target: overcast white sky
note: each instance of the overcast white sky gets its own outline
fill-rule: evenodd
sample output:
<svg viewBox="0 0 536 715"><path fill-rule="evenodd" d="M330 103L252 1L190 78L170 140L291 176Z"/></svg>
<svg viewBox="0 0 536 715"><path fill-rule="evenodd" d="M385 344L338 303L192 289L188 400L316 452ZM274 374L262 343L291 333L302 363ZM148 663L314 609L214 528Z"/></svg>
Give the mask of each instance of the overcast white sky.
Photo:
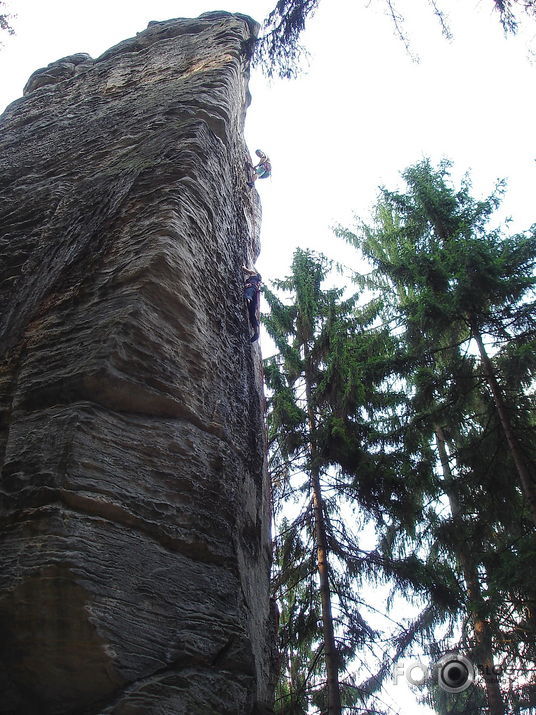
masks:
<svg viewBox="0 0 536 715"><path fill-rule="evenodd" d="M523 230L535 221L536 139L536 67L528 61L530 42L535 47L536 24L516 38L505 39L499 23L491 11L491 0L438 0L450 16L455 39L450 43L444 40L427 0L398 0L407 17L407 29L421 63L411 62L384 12L384 0L322 0L303 38L312 55L308 73L296 81L267 81L255 71L250 86L253 97L246 124L246 136L252 156L256 147L265 150L272 159L273 178L256 184L263 201L262 253L257 265L265 280L286 275L295 246L310 247L348 263L355 260L351 251L332 235L329 226L337 222L350 224L353 211L365 218L381 183L391 188L399 182L399 172L424 156L453 159L458 177L471 168L476 194L489 194L499 176L508 179L508 192L504 202L504 215L513 216L513 230ZM22 88L32 71L66 55L84 51L96 57L113 45L145 28L149 21L196 16L202 12L219 9L246 13L261 21L276 0L180 0L124 1L98 0L85 4L64 0L6 1L19 17L13 22L18 35L7 39L0 53L0 110L22 94ZM392 693L404 713L425 713L431 710L413 704L397 691Z"/></svg>

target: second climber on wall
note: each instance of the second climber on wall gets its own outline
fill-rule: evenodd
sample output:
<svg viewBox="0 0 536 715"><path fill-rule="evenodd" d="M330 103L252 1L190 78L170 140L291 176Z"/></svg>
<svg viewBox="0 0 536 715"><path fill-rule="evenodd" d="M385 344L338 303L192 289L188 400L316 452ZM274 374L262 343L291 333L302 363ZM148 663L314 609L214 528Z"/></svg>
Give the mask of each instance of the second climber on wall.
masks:
<svg viewBox="0 0 536 715"><path fill-rule="evenodd" d="M247 275L246 281L244 287L244 297L246 301L250 325L254 332L250 340L253 344L259 337L260 313L260 290L262 282L261 276L256 270L247 268L246 266L241 266Z"/></svg>

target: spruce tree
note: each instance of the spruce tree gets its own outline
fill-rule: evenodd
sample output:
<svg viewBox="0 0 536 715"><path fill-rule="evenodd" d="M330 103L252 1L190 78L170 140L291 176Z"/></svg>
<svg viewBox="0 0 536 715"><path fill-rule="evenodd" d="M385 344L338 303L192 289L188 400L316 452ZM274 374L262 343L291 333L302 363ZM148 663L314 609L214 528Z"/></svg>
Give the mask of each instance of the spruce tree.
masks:
<svg viewBox="0 0 536 715"><path fill-rule="evenodd" d="M487 228L492 215L499 204L503 185L484 201L477 201L470 195L470 184L467 176L457 191L449 181L449 162L444 162L435 170L427 159L402 172L408 187L408 193L392 192L382 189L373 226L363 226L360 236L341 229L338 233L357 246L372 263L377 273L387 279L399 301L400 312L411 333L427 336L431 357L450 348L452 338L460 345L476 344L481 361L480 371L492 395L530 516L536 521L536 478L531 447L523 442L527 416L516 414L515 402L525 402L522 389L528 375L519 373L517 391L507 397L498 364L489 357L489 350L499 350L506 346L521 356L533 347L536 328L534 293L535 285L536 225L527 232L505 237L503 230ZM527 364L528 371L534 376L534 364Z"/></svg>
<svg viewBox="0 0 536 715"><path fill-rule="evenodd" d="M382 390L386 366L390 365L395 344L387 327L373 327L379 308L374 303L358 309L356 295L344 300L341 290L322 288L330 263L323 257L299 249L295 254L289 279L275 282L278 289L291 295L287 304L269 290L264 291L271 310L264 322L279 351L265 362L266 383L270 389L269 422L272 472L278 505L278 494L295 497L297 516L281 525L277 539L274 591L282 607L283 672L279 690L279 712L289 712L288 706L303 707L305 702L318 705L322 712L340 712L341 708L375 699L396 658L401 657L419 631L430 627L438 612L426 608L412 625L386 637L369 626L362 613L372 607L359 596L362 585L396 578L402 590L413 587L424 592L423 578L431 578L431 572L413 573L407 561L400 563L363 550L351 520L364 522L367 517L382 524L390 512L408 520L407 503L417 504L419 489L408 468L406 481L396 473L400 463L396 459L384 468L384 456L367 451L376 445L370 415L398 403L402 397L395 391ZM346 662L357 663L368 649L378 652L379 664L374 667L366 657L362 665L372 673L359 681L344 672Z"/></svg>
<svg viewBox="0 0 536 715"><path fill-rule="evenodd" d="M459 603L473 627L474 641L471 654L483 667L490 712L498 714L506 710L494 670L494 649L505 654L506 625L498 594L503 553L512 556L512 544L521 539L526 548L534 547L534 531L522 516L520 495L509 476L514 465L526 500L530 507L534 459L528 436L531 430L530 398L525 391L535 373L531 347L534 341L532 268L535 254L534 230L514 237L504 237L499 230L486 230L489 218L498 204L498 192L480 203L471 198L467 179L457 192L449 184L447 163L435 169L426 160L403 173L409 189L406 194L382 190L372 226L362 225L358 234L341 229L337 232L361 249L373 266L373 271L364 281L379 291L384 307L384 319L397 325L401 351L395 371L405 383L408 419L397 432L406 457L414 433L425 460L430 460L430 447L434 446L440 467L429 471L437 477L425 480L431 498L443 490L449 501L451 514L445 521L435 509L426 513L429 552L453 559L467 594ZM534 635L520 617L524 607L530 614L534 591L530 579L517 576L517 604L509 613L525 653ZM488 460L478 446L491 442L495 441L495 469L490 476ZM477 343L480 360L462 350L473 340ZM483 345L483 336L496 352L492 361ZM500 595L511 604L513 595L506 587ZM392 425L401 417L399 413L392 414ZM391 430L391 440L396 439L397 430ZM496 506L502 499L502 513Z"/></svg>
<svg viewBox="0 0 536 715"><path fill-rule="evenodd" d="M294 293L296 303L286 306L269 291L265 292L271 310L269 318L265 322L267 329L280 351L280 356L269 361L266 367L267 384L274 392L270 417L271 436L277 438L279 451L286 459L299 453L304 457L300 465L307 477L310 499L309 511L315 549L322 632L322 647L326 676L327 712L336 715L341 712L341 701L339 677L339 657L335 636L326 523L328 516L321 481L323 462L318 442L319 416L316 394L322 356L318 354L319 337L334 317L332 309L335 292L324 292L321 286L326 274L326 261L309 253L298 250L295 254L292 266L292 275L285 281L278 281L278 287Z"/></svg>

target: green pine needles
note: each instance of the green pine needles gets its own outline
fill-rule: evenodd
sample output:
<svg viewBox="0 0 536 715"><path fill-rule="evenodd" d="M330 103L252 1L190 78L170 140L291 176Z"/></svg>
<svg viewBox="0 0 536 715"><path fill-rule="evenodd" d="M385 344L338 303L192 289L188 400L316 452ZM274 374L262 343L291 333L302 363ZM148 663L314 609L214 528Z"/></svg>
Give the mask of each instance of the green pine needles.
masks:
<svg viewBox="0 0 536 715"><path fill-rule="evenodd" d="M276 705L278 713L393 712L388 694L395 663L418 651L432 663L451 649L468 657L482 675L469 690L454 695L430 681L419 694L439 712L481 712L485 702L488 713L535 712L536 592L530 567L536 552L536 503L534 379L535 372L534 263L536 255L536 228L510 236L504 228L489 228L505 187L501 182L486 200L474 199L468 177L454 187L448 161L435 167L426 159L404 171L405 192L382 189L371 222L335 232L367 259L371 271L353 278L368 299L328 286L332 264L323 256L298 249L288 276L265 293L271 312L263 320L279 352L265 363L269 402L269 429L276 529L274 592L281 610L281 668ZM401 598L412 607L411 619L396 617Z"/></svg>

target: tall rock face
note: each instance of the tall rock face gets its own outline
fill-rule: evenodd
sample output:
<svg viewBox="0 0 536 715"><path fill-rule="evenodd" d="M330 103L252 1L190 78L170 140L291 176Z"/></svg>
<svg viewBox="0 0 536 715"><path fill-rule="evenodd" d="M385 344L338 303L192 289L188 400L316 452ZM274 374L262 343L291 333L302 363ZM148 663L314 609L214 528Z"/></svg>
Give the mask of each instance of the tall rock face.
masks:
<svg viewBox="0 0 536 715"><path fill-rule="evenodd" d="M254 262L258 252L258 195L246 186L246 151L242 131L247 104L249 53L257 27L249 17L217 12L194 19L158 22L94 60L83 54L65 58L32 75L23 96L4 111L0 129L0 456L1 472L0 575L0 714L233 714L270 712L273 629L269 606L269 495L266 478L260 352L249 340L241 264Z"/></svg>

